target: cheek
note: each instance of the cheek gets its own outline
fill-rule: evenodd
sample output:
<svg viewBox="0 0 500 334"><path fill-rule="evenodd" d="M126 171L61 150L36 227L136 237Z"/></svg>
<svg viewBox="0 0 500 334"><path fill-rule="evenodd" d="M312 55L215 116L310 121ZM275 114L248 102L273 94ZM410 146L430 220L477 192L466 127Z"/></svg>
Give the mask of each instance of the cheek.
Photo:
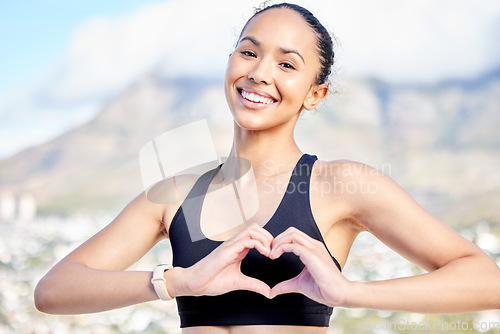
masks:
<svg viewBox="0 0 500 334"><path fill-rule="evenodd" d="M228 62L225 73L224 80L224 89L226 97L226 99L228 99L231 86L234 84L235 77L235 70L234 61L231 61L231 58Z"/></svg>
<svg viewBox="0 0 500 334"><path fill-rule="evenodd" d="M308 82L305 77L299 77L301 78L296 78L288 80L283 80L278 88L281 92L282 95L286 95L291 104L298 106L302 104L306 96L309 91L309 87Z"/></svg>
<svg viewBox="0 0 500 334"><path fill-rule="evenodd" d="M227 65L224 77L224 81L226 85L229 83L230 83L233 71L232 68L232 64L230 60Z"/></svg>
<svg viewBox="0 0 500 334"><path fill-rule="evenodd" d="M225 75L226 81L231 82L231 80L234 80L242 75L244 69L242 63L239 59L234 57L230 57L227 64Z"/></svg>

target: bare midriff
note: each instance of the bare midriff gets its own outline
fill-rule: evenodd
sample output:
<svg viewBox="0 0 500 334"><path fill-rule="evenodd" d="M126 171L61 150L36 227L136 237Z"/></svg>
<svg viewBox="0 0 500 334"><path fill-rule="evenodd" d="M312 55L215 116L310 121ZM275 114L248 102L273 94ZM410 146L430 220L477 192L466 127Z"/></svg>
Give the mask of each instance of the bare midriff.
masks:
<svg viewBox="0 0 500 334"><path fill-rule="evenodd" d="M325 334L327 331L327 327L292 326L280 325L281 326L258 325L252 325L250 326L217 326L193 327L183 328L182 333L185 334L252 334L256 333L263 334L300 334L298 333L307 334Z"/></svg>

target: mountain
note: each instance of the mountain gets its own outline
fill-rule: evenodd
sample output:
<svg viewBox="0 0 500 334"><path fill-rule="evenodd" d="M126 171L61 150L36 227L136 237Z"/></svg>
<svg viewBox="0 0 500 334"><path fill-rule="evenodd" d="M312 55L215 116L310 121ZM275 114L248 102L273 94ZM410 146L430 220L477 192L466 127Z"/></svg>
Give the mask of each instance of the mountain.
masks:
<svg viewBox="0 0 500 334"><path fill-rule="evenodd" d="M77 211L111 210L115 211L126 204L143 189L139 167L139 149L148 141L166 131L199 118L209 118L216 121L221 104L213 101L221 84L193 79L185 79L173 81L166 81L152 75L143 77L121 94L107 104L95 119L44 144L27 149L8 159L0 161L0 189L18 194L27 191L36 197L40 213L51 213L68 214Z"/></svg>
<svg viewBox="0 0 500 334"><path fill-rule="evenodd" d="M450 81L432 85L392 85L372 79L341 79L333 83L334 93L315 111L303 114L296 131L297 141L304 152L317 154L321 159L350 159L364 162L389 174L418 200L422 205L442 219L454 223L471 223L482 219L500 222L500 209L495 205L500 199L500 177L497 169L500 164L500 91L500 70L469 81ZM10 158L0 161L0 191L9 191L17 194L28 192L34 194L41 214L69 214L77 212L103 210L116 212L143 189L139 164L139 152L142 146L153 138L179 126L203 119L209 124L213 144L219 156L227 155L231 144L232 122L225 101L221 82L190 78L169 80L150 74L142 77L133 85L110 101L92 121L41 145L27 149ZM171 145L181 145L186 143L175 142Z"/></svg>

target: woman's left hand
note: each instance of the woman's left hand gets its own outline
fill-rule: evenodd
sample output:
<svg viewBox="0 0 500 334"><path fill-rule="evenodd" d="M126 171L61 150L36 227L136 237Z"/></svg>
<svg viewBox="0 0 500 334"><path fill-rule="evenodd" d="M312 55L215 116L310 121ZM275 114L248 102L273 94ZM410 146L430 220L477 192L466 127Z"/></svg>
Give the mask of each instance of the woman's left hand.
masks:
<svg viewBox="0 0 500 334"><path fill-rule="evenodd" d="M284 253L293 253L298 256L305 266L302 272L294 278L281 282L271 289L270 299L278 295L292 292L301 293L317 302L331 306L340 306L345 297L349 283L340 272L323 243L314 239L295 228L291 227L276 237L273 241L269 257L272 259L277 259Z"/></svg>

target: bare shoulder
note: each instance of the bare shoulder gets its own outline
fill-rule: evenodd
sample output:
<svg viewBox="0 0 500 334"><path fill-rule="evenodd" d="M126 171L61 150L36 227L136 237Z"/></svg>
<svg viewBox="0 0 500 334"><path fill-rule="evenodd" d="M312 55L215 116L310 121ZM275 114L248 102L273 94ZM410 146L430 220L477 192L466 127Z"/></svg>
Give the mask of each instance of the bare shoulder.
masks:
<svg viewBox="0 0 500 334"><path fill-rule="evenodd" d="M348 195L365 194L366 192L375 191L379 183L387 182L391 182L390 178L385 173L385 171L359 162L348 160L320 161L314 165L313 174L317 181L331 185L335 195Z"/></svg>
<svg viewBox="0 0 500 334"><path fill-rule="evenodd" d="M356 218L356 221L366 223L367 215L371 215L376 213L382 209L387 207L387 203L397 204L403 202L407 204L412 201L411 197L395 182L391 178L383 168L382 169L358 162L349 160L335 160L333 161L320 161L314 166L312 179L315 185L319 190L321 196L331 201L335 201L348 208L349 215Z"/></svg>
<svg viewBox="0 0 500 334"><path fill-rule="evenodd" d="M147 199L153 203L171 205L179 205L185 199L199 177L199 175L193 174L186 174L182 175L171 177L158 182L146 190Z"/></svg>
<svg viewBox="0 0 500 334"><path fill-rule="evenodd" d="M341 160L325 161L319 160L313 167L311 179L311 194L312 206L318 219L325 222L326 226L342 225L338 222L349 223L350 228L354 228L360 230L359 218L360 218L359 212L363 209L362 205L368 195L375 194L379 190L383 181L381 179L385 178L384 174L375 168L359 162L347 160Z"/></svg>
<svg viewBox="0 0 500 334"><path fill-rule="evenodd" d="M164 228L164 234L168 236L170 225L174 217L180 206L184 201L200 176L197 174L184 174L165 179L155 184L145 191L145 197L149 202L162 207L163 208L162 219L162 224Z"/></svg>

